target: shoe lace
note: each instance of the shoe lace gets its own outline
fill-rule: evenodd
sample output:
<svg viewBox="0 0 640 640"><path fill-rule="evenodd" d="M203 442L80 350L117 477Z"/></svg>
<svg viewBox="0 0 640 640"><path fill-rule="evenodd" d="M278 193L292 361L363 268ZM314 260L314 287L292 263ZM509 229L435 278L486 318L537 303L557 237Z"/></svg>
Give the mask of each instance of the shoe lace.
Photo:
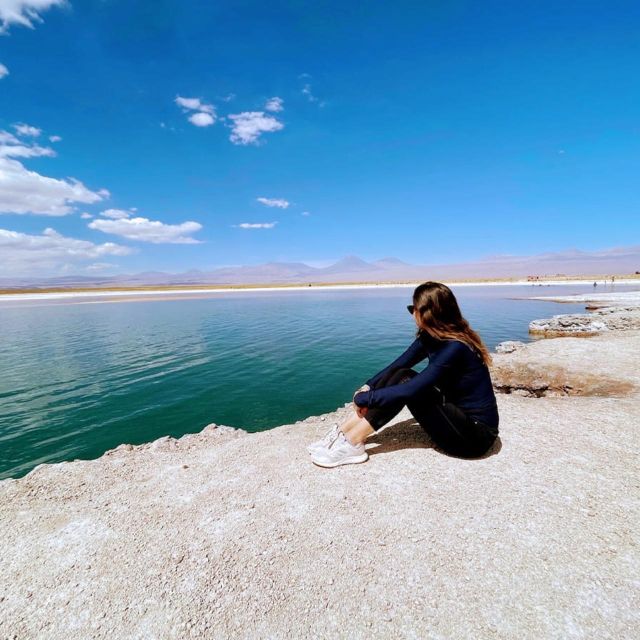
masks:
<svg viewBox="0 0 640 640"><path fill-rule="evenodd" d="M341 436L346 439L342 431L338 429L331 439L327 446L328 449L332 448L335 443L339 440Z"/></svg>
<svg viewBox="0 0 640 640"><path fill-rule="evenodd" d="M325 434L322 440L323 444L330 446L333 442L339 433L338 424L332 426L330 430Z"/></svg>

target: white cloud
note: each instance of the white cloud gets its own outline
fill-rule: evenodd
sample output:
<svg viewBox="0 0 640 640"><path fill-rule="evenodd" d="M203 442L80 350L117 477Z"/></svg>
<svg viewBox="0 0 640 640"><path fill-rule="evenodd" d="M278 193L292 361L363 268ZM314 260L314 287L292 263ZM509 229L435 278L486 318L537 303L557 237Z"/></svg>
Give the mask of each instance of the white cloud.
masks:
<svg viewBox="0 0 640 640"><path fill-rule="evenodd" d="M56 155L55 151L48 147L42 147L36 144L34 145L24 145L19 140L14 138L12 141L7 140L11 144L3 143L0 138L0 158L8 158L10 157L19 158L43 157L42 156L52 157Z"/></svg>
<svg viewBox="0 0 640 640"><path fill-rule="evenodd" d="M284 128L284 125L273 116L267 115L261 111L256 112L244 112L237 114L232 114L228 116L233 122L230 140L235 144L242 145L246 145L258 142L259 137L264 133L278 131Z"/></svg>
<svg viewBox="0 0 640 640"><path fill-rule="evenodd" d="M38 137L42 132L42 130L36 127L21 123L13 125L18 135L23 136L34 137Z"/></svg>
<svg viewBox="0 0 640 640"><path fill-rule="evenodd" d="M92 219L94 216L91 214L87 212L84 212L80 214L81 219Z"/></svg>
<svg viewBox="0 0 640 640"><path fill-rule="evenodd" d="M187 110L199 111L201 112L213 114L215 111L213 105L208 104L204 103L198 98L185 98L180 96L176 96L175 103Z"/></svg>
<svg viewBox="0 0 640 640"><path fill-rule="evenodd" d="M278 223L277 222L263 223L241 223L237 225L233 225L233 226L244 229L270 229L274 227Z"/></svg>
<svg viewBox="0 0 640 640"><path fill-rule="evenodd" d="M167 243L172 244L195 244L200 242L189 235L200 230L203 226L197 222L189 221L176 225L166 224L141 217L127 218L117 219L97 219L89 223L88 227L97 230L130 239L157 244Z"/></svg>
<svg viewBox="0 0 640 640"><path fill-rule="evenodd" d="M64 236L50 228L46 228L42 235L32 235L0 228L0 252L3 264L3 272L14 273L50 272L65 268L71 263L81 263L89 260L93 261L105 256L123 256L133 253L133 249L110 242L100 244L96 244L89 241Z"/></svg>
<svg viewBox="0 0 640 640"><path fill-rule="evenodd" d="M300 215L307 217L311 215L312 214L308 211L304 211L300 213L302 214Z"/></svg>
<svg viewBox="0 0 640 640"><path fill-rule="evenodd" d="M57 135L51 135L53 136L49 136L49 141L53 143L56 143L61 141L62 139L63 138Z"/></svg>
<svg viewBox="0 0 640 640"><path fill-rule="evenodd" d="M189 116L188 120L196 126L201 127L206 127L214 124L215 118L211 114L203 112L198 112Z"/></svg>
<svg viewBox="0 0 640 640"><path fill-rule="evenodd" d="M130 216L130 212L124 210L111 208L101 212L100 215L104 216L104 217L117 220L127 218Z"/></svg>
<svg viewBox="0 0 640 640"><path fill-rule="evenodd" d="M0 63L0 80L8 75L9 75L9 71L7 67L3 64Z"/></svg>
<svg viewBox="0 0 640 640"><path fill-rule="evenodd" d="M272 199L264 197L259 197L255 200L268 207L273 207L285 209L289 207L290 203L284 199Z"/></svg>
<svg viewBox="0 0 640 640"><path fill-rule="evenodd" d="M56 156L52 148L26 144L7 131L0 131L0 213L26 214L30 213L57 216L69 214L74 210L73 203L91 204L109 197L109 192L103 189L96 192L89 189L81 182L73 178L59 179L47 177L29 170L19 161L13 158L49 157Z"/></svg>
<svg viewBox="0 0 640 640"><path fill-rule="evenodd" d="M191 123L199 127L206 127L215 123L217 116L213 105L202 102L200 98L188 98L177 96L175 99L176 104L182 108L184 112L195 111L187 118Z"/></svg>
<svg viewBox="0 0 640 640"><path fill-rule="evenodd" d="M266 103L264 108L268 111L275 112L280 112L284 110L283 103L283 99L279 97L271 97Z"/></svg>
<svg viewBox="0 0 640 640"><path fill-rule="evenodd" d="M43 20L40 14L51 7L65 5L67 0L0 0L0 34L8 32L9 28L12 24L18 25L34 29L34 23L41 23Z"/></svg>

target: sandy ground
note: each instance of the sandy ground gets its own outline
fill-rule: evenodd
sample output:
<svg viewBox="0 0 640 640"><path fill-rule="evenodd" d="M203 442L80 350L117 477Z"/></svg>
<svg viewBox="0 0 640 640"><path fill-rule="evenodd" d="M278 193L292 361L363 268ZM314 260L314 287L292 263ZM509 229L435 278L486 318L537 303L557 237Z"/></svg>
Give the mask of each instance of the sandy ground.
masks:
<svg viewBox="0 0 640 640"><path fill-rule="evenodd" d="M476 460L461 460L439 452L406 412L368 442L369 462L327 471L311 464L304 446L349 412L350 408L257 434L211 427L198 434L133 447L124 445L98 459L40 466L22 479L0 481L0 531L4 552L0 558L0 638L84 639L89 638L257 638L604 639L640 637L640 498L637 453L639 447L640 377L634 354L640 353L640 330L586 338L552 338L498 358L508 370L510 357L539 375L550 367L562 368L576 380L587 373L623 383L621 388L594 389L582 395L527 397L499 394L501 440L489 456Z"/></svg>

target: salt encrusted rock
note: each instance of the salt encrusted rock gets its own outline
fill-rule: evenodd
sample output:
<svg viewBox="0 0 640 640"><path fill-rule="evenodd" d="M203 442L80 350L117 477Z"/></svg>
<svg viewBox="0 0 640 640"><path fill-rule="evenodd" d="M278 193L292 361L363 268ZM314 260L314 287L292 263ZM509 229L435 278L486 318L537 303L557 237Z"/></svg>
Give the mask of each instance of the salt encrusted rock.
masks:
<svg viewBox="0 0 640 640"><path fill-rule="evenodd" d="M248 433L245 430L228 426L222 425L218 425L215 423L210 423L199 433L209 436L218 437L227 436L231 436L235 437L245 435Z"/></svg>
<svg viewBox="0 0 640 640"><path fill-rule="evenodd" d="M585 315L570 315L556 315L549 319L541 319L532 321L529 326L529 333L534 334L557 335L594 335L608 329L607 324L601 320Z"/></svg>
<svg viewBox="0 0 640 640"><path fill-rule="evenodd" d="M108 457L115 457L138 451L152 450L159 451L171 451L179 449L189 449L198 446L198 443L203 436L207 439L215 438L216 444L248 434L242 429L211 423L198 433L188 433L177 439L170 436L163 436L151 442L138 445L126 444L122 444L117 447L106 452L104 455Z"/></svg>
<svg viewBox="0 0 640 640"><path fill-rule="evenodd" d="M144 448L150 448L156 450L167 450L175 449L178 445L177 440L170 436L164 436L157 439L146 445L140 445Z"/></svg>
<svg viewBox="0 0 640 640"><path fill-rule="evenodd" d="M551 318L532 321L529 326L529 333L549 337L576 336L591 336L611 330L627 330L640 329L640 307L630 305L598 308L588 307L595 310L590 313L584 314L566 314L556 315Z"/></svg>
<svg viewBox="0 0 640 640"><path fill-rule="evenodd" d="M636 355L618 347L624 340L624 333L606 329L600 336L589 333L563 333L562 336L595 335L589 339L589 347L582 347L579 340L537 340L522 346L514 352L499 352L494 354L491 375L496 392L529 397L560 396L626 396L640 388L640 375L630 375L631 371L638 368L635 364ZM601 352L603 340L608 346L607 358L590 358L591 352L597 350ZM554 327L572 327L570 316L559 317ZM577 316L584 320L591 320L590 316ZM552 335L548 330L544 337ZM542 325L549 321L538 321Z"/></svg>
<svg viewBox="0 0 640 640"><path fill-rule="evenodd" d="M581 336L595 335L610 330L631 330L640 328L640 311L625 309L601 309L589 314L576 314L558 315L551 318L532 321L529 326L529 332L533 334L541 334L551 337L568 335Z"/></svg>
<svg viewBox="0 0 640 640"><path fill-rule="evenodd" d="M134 450L135 449L134 445L130 444L121 444L113 449L106 451L104 455L107 456L112 456L126 453Z"/></svg>
<svg viewBox="0 0 640 640"><path fill-rule="evenodd" d="M524 342L518 341L505 341L498 344L495 349L496 353L512 353L526 346Z"/></svg>

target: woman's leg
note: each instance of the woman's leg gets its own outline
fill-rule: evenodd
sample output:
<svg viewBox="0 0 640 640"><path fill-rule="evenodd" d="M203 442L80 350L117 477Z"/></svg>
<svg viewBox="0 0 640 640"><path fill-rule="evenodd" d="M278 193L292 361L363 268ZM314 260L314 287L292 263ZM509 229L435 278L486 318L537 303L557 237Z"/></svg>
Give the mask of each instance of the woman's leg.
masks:
<svg viewBox="0 0 640 640"><path fill-rule="evenodd" d="M364 442L366 438L376 432L366 418L359 418L356 414L357 420L346 433L343 428L342 430L350 444L357 445Z"/></svg>
<svg viewBox="0 0 640 640"><path fill-rule="evenodd" d="M342 424L340 428L342 432L346 435L361 421L361 418L356 414L355 409L352 415Z"/></svg>
<svg viewBox="0 0 640 640"><path fill-rule="evenodd" d="M361 418L355 413L342 425L341 429L351 444L357 445L363 442L372 434L381 428L400 412L404 406L404 403L398 403L389 407L368 409L365 417ZM403 383L414 377L418 373L410 369L401 369L390 374L378 382L374 388L379 388Z"/></svg>
<svg viewBox="0 0 640 640"><path fill-rule="evenodd" d="M409 409L437 446L451 454L462 457L477 457L483 455L494 443L496 436L484 425L473 419L453 403L447 401L439 389L435 388L425 402L409 403Z"/></svg>

